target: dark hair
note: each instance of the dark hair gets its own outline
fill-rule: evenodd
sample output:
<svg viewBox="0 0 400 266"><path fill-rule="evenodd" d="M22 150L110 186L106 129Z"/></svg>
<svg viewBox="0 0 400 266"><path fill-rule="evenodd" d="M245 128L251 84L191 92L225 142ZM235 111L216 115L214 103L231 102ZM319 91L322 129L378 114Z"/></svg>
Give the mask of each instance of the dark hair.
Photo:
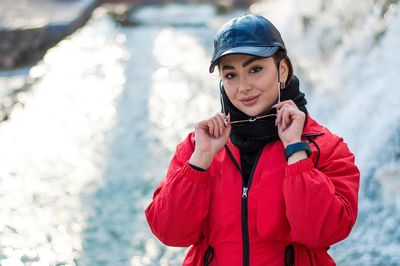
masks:
<svg viewBox="0 0 400 266"><path fill-rule="evenodd" d="M288 56L286 51L282 49L280 49L272 56L274 60L277 67L277 68L279 67L279 63L281 60L285 60L288 66L288 68L289 72L287 77L286 84L288 84L291 80L293 76L293 68L290 60Z"/></svg>

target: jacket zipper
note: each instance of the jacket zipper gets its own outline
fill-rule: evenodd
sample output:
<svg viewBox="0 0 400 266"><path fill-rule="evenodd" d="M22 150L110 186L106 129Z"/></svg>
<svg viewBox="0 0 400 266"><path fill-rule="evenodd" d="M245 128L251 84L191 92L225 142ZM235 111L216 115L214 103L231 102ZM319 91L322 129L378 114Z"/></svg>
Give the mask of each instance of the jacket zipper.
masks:
<svg viewBox="0 0 400 266"><path fill-rule="evenodd" d="M247 184L244 183L242 172L240 165L235 158L232 152L226 144L225 148L229 156L238 170L243 180L242 185L242 200L241 213L242 231L243 253L243 266L250 266L250 245L249 241L248 220L248 197L249 191L255 170L258 164L258 162L263 150L263 147L257 155L248 180ZM323 135L320 133L312 133L308 134L304 134L304 137L316 136Z"/></svg>
<svg viewBox="0 0 400 266"><path fill-rule="evenodd" d="M249 266L250 254L249 234L248 229L248 210L247 191L246 194L242 193L242 205L241 212L242 232L243 252L243 265L245 266ZM243 192L249 188L243 187L243 188Z"/></svg>
<svg viewBox="0 0 400 266"><path fill-rule="evenodd" d="M242 232L243 254L243 266L250 266L250 245L249 241L248 218L248 195L251 184L255 170L259 160L259 158L263 150L262 148L257 155L249 177L247 184L245 184L243 178L242 171L239 164L228 147L229 146L225 145L226 151L227 149L228 154L233 161L236 167L239 171L243 181L242 184L242 196L241 194L242 200L241 212Z"/></svg>

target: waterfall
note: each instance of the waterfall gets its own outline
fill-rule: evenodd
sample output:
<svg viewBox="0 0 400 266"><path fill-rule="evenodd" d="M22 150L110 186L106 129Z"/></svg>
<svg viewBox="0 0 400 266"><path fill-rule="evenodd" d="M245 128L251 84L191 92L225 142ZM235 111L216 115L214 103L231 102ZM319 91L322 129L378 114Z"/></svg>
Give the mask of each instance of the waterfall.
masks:
<svg viewBox="0 0 400 266"><path fill-rule="evenodd" d="M331 252L339 265L398 265L400 261L400 230L398 226L400 222L400 131L400 76L397 72L400 68L400 58L397 54L400 31L400 13L398 9L398 1L305 1L288 0L286 1L268 1L252 6L252 11L263 14L277 24L278 28L282 29L283 38L287 41L288 51L295 65L295 72L300 75L310 101L309 107L310 113L334 132L342 136L356 156L356 162L361 172L361 185L359 195L359 218L349 238L333 247Z"/></svg>

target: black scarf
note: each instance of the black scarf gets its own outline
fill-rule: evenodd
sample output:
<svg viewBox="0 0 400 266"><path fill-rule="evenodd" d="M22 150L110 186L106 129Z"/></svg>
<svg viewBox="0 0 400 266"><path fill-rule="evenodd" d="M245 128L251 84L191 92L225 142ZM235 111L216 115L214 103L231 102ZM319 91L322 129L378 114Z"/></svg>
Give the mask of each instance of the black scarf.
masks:
<svg viewBox="0 0 400 266"><path fill-rule="evenodd" d="M233 144L238 147L240 151L242 170L242 174L246 182L246 184L250 175L251 169L257 155L266 144L279 139L277 127L275 125L275 116L269 117L251 122L235 125L233 125L230 135L230 138ZM289 100L289 99L293 100L300 110L307 114L307 110L305 106L307 102L304 96L305 96L299 89L299 81L297 77L294 76L284 89L281 90L281 101ZM250 119L251 117L245 114L235 107L231 102L223 89L222 88L221 92L226 114L230 113L231 121L244 120ZM276 109L272 109L268 114L276 113Z"/></svg>

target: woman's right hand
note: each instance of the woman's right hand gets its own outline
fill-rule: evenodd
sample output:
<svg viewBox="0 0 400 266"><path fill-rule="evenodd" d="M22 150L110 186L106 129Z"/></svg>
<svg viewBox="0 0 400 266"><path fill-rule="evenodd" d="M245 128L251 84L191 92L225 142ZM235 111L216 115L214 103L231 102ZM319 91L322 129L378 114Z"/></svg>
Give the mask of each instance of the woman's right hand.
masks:
<svg viewBox="0 0 400 266"><path fill-rule="evenodd" d="M208 169L215 155L226 143L229 137L230 132L231 128L230 121L230 115L226 116L221 112L206 120L200 122L196 125L195 132L195 149L188 163L204 169Z"/></svg>

